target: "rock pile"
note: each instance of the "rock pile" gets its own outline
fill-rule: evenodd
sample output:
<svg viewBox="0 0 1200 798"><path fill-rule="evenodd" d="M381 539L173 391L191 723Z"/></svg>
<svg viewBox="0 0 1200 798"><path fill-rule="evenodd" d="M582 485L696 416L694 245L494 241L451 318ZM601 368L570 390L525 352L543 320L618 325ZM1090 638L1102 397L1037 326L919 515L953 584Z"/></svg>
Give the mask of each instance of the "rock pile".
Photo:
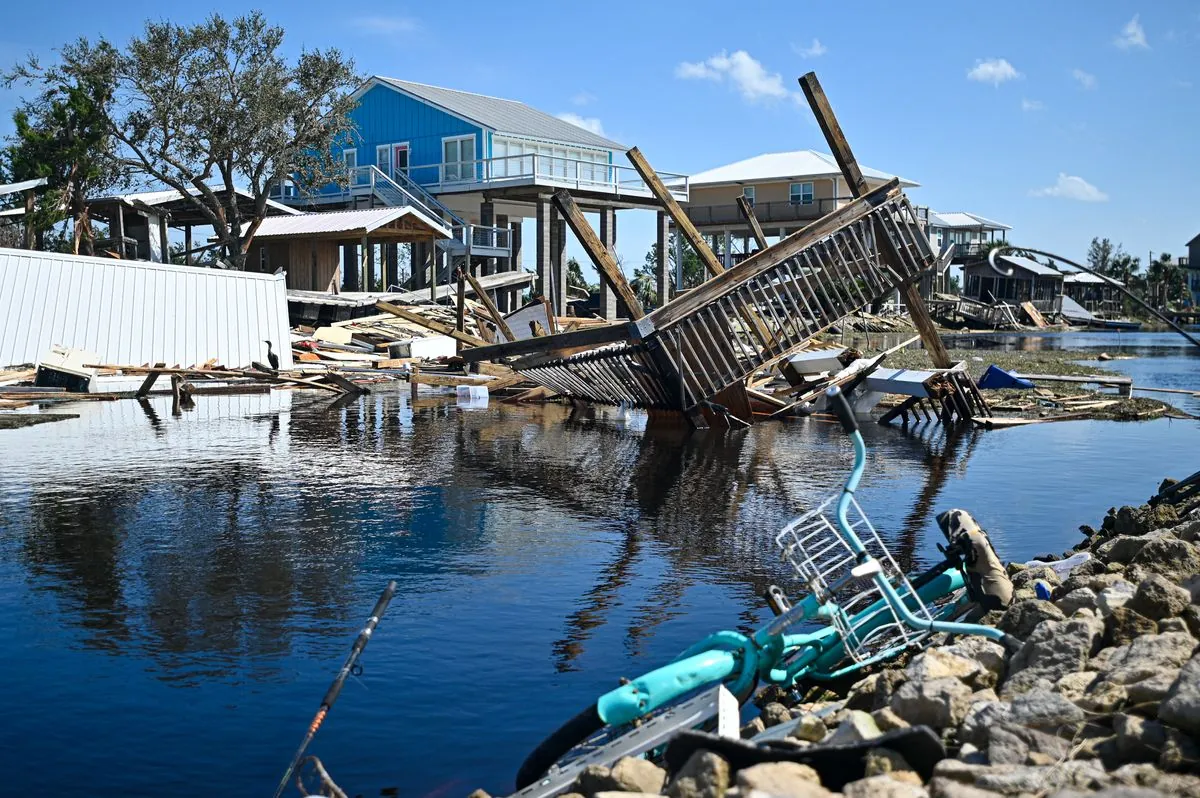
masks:
<svg viewBox="0 0 1200 798"><path fill-rule="evenodd" d="M814 713L829 705L768 703L742 733L747 738L767 727L799 719L789 733L789 744L796 749L868 741L904 727L926 725L940 736L947 754L924 780L897 752L881 746L866 753L864 777L840 786L845 797L882 796L898 798L987 798L991 796L1074 796L1084 793L1142 798L1161 795L1200 795L1200 497L1180 505L1111 509L1098 530L1082 526L1086 539L1075 548L1094 555L1063 580L1049 568L1026 569L1010 565L1016 593L1010 608L985 620L1025 641L1019 651L1008 657L1001 646L981 638L958 638L927 649L905 664L869 675L850 688L842 708L821 718ZM835 796L812 767L792 762L766 762L737 770L714 752L697 750L675 774L642 760L621 760L613 768L591 767L575 783L569 798L617 798L633 793L666 795L675 798L735 798L753 793L799 798ZM1053 588L1051 601L1039 600L1033 591L1038 580Z"/></svg>

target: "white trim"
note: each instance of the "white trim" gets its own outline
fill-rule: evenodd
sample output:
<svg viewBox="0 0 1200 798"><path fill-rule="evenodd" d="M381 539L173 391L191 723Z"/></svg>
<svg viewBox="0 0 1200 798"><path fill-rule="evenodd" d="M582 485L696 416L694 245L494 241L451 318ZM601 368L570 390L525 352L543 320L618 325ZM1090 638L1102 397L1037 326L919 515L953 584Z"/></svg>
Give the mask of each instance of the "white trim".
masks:
<svg viewBox="0 0 1200 798"><path fill-rule="evenodd" d="M756 203L756 185L743 185L742 197L743 196L747 198L752 209Z"/></svg>
<svg viewBox="0 0 1200 798"><path fill-rule="evenodd" d="M358 147L349 147L347 148L343 148L341 152L343 163L349 168L356 168L359 166L358 159ZM353 167L349 165L346 157L347 153L354 153L354 162Z"/></svg>
<svg viewBox="0 0 1200 798"><path fill-rule="evenodd" d="M440 178L439 183L470 182L477 182L474 172L475 166L479 160L476 156L476 138L475 133L442 137L441 141ZM451 163L446 160L446 143L452 141L461 142L471 140L471 149L470 158L464 162L461 158L462 152L461 143L459 147L459 160L454 163L460 167L466 163L471 171L469 179L464 178L460 173L458 178L452 181L446 179L446 167Z"/></svg>

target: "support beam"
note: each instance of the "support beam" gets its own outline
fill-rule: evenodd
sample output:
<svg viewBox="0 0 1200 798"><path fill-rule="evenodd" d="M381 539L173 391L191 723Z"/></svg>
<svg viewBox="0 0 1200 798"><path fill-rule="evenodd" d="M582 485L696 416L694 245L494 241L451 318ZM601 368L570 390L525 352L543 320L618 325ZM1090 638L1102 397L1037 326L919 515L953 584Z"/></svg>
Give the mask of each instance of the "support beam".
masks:
<svg viewBox="0 0 1200 798"><path fill-rule="evenodd" d="M495 231L490 229L496 226L495 206L491 200L480 203L480 227L490 228L485 231L487 243L494 246L496 242L491 239ZM495 273L496 259L491 257L486 257L482 259L479 271L480 276L485 276Z"/></svg>
<svg viewBox="0 0 1200 798"><path fill-rule="evenodd" d="M587 221L583 213L569 193L563 188L554 193L554 203L600 272L602 277L606 277L629 310L630 318L636 321L645 315L641 305L611 252L605 246Z"/></svg>
<svg viewBox="0 0 1200 798"><path fill-rule="evenodd" d="M402 307L383 301L378 301L375 306L378 310L391 314L422 327L449 337L473 347L480 347L487 346L487 342L464 332L460 332L452 326L425 317Z"/></svg>
<svg viewBox="0 0 1200 798"><path fill-rule="evenodd" d="M117 217L117 229L118 245L117 249L119 256L123 259L127 258L125 238L125 221L123 203L119 201L116 203ZM27 203L26 226L26 249L33 249L32 228L29 224L30 215L28 211L32 211L31 203ZM28 198L33 194L27 194Z"/></svg>
<svg viewBox="0 0 1200 798"><path fill-rule="evenodd" d="M555 220L554 225L554 246L552 250L552 265L554 277L554 312L556 316L566 316L567 297L566 290L568 269L567 264L567 226L565 220L552 208L552 216Z"/></svg>
<svg viewBox="0 0 1200 798"><path fill-rule="evenodd" d="M599 315L606 320L616 320L619 311L616 292L612 282L602 270L600 280ZM616 220L615 209L611 207L602 207L600 211L599 240L604 249L615 259Z"/></svg>
<svg viewBox="0 0 1200 798"><path fill-rule="evenodd" d="M476 297L485 307L492 320L497 326L498 331L504 336L506 341L515 341L516 337L487 292L473 275L468 272L464 275L472 288ZM460 283L460 292L462 287Z"/></svg>
<svg viewBox="0 0 1200 798"><path fill-rule="evenodd" d="M749 227L754 240L760 250L767 249L767 244L766 237L760 224L748 199L743 195L736 198L736 202L740 212Z"/></svg>
<svg viewBox="0 0 1200 798"><path fill-rule="evenodd" d="M159 215L158 220L160 248L160 262L169 264L171 262L169 244L167 221L166 215Z"/></svg>
<svg viewBox="0 0 1200 798"><path fill-rule="evenodd" d="M192 225L189 224L184 226L184 265L192 265L193 261L192 254Z"/></svg>
<svg viewBox="0 0 1200 798"><path fill-rule="evenodd" d="M671 278L669 270L669 259L667 249L669 245L669 217L663 212L659 211L657 215L656 232L656 290L660 307L670 301L671 285Z"/></svg>
<svg viewBox="0 0 1200 798"><path fill-rule="evenodd" d="M456 328L459 333L465 333L465 309L466 305L465 290L465 273L461 267L458 271ZM456 353L460 355L464 344L461 339L456 339Z"/></svg>
<svg viewBox="0 0 1200 798"><path fill-rule="evenodd" d="M866 180L856 160L826 96L814 72L809 72L799 80L801 86L852 194L856 199L870 192ZM935 368L950 368L952 364L944 345L937 333L934 323L915 283L908 283L902 290L906 306ZM895 269L899 265L900 257L894 243L884 230L876 226L874 238L883 260Z"/></svg>
<svg viewBox="0 0 1200 798"><path fill-rule="evenodd" d="M369 241L365 235L362 239L363 256L362 254L363 268L363 290L367 292L371 292L375 290L375 247Z"/></svg>
<svg viewBox="0 0 1200 798"><path fill-rule="evenodd" d="M634 147L626 155L640 176L674 222L677 236L682 234L700 258L710 276L719 275L725 271L710 248L677 201L651 167L638 148Z"/></svg>
<svg viewBox="0 0 1200 798"><path fill-rule="evenodd" d="M523 267L522 232L523 226L521 220L509 222L511 255L509 261L509 271L521 271ZM519 289L509 288L498 291L499 305L500 309L505 313L518 309L520 301Z"/></svg>
<svg viewBox="0 0 1200 798"><path fill-rule="evenodd" d="M552 229L551 206L549 197L543 197L539 196L536 203L536 268L537 280L535 290L535 295L551 296L553 277L551 266L551 233Z"/></svg>
<svg viewBox="0 0 1200 798"><path fill-rule="evenodd" d="M344 286L346 291L355 292L359 290L359 268L357 244L349 244L344 247L345 263L345 275Z"/></svg>

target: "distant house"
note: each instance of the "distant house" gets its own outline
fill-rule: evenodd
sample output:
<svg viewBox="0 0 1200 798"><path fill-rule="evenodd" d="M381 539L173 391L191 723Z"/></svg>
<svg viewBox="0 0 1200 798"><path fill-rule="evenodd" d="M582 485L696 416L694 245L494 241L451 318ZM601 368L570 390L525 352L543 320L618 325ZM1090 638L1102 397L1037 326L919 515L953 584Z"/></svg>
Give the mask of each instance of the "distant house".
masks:
<svg viewBox="0 0 1200 798"><path fill-rule="evenodd" d="M349 114L357 132L335 147L335 156L345 163L347 184L327 187L314 197L301 197L287 180L277 188L276 198L293 206L327 209L414 205L448 222L453 238L432 246L415 244L412 252L413 288L449 279L452 259L469 263L480 275L521 268L523 252L521 221L536 219L535 256L541 289L564 314L566 302L566 226L549 199L554 190L567 187L583 210L600 213L600 237L610 248L616 243L615 211L624 208L657 208L657 203L632 167L625 165L623 144L517 101L374 75L355 92L356 108ZM660 174L679 200L687 200L687 176ZM604 315L616 315L615 296L605 291ZM505 310L511 298L501 294L497 302Z"/></svg>
<svg viewBox="0 0 1200 798"><path fill-rule="evenodd" d="M687 203L683 204L689 218L702 234L711 239L713 248L727 268L749 254L753 240L750 229L737 207L737 198L744 195L753 207L757 219L768 237L784 237L850 202L853 197L833 156L812 149L759 155L695 174L690 177ZM893 175L863 166L862 170L870 189L892 180ZM918 183L901 178L902 187L917 187Z"/></svg>
<svg viewBox="0 0 1200 798"><path fill-rule="evenodd" d="M1011 226L970 213L962 212L938 212L930 211L928 215L928 227L931 243L935 251L942 252L947 245L954 245L954 251L951 262L955 265L963 265L986 255L988 243L1005 239L1007 231L1012 230Z"/></svg>
<svg viewBox="0 0 1200 798"><path fill-rule="evenodd" d="M1064 275L1056 269L1028 258L1008 255L996 258L1002 268L1011 268L1012 274L1006 277L995 271L987 261L972 263L963 267L964 297L985 304L1004 302L1012 305L1031 300L1040 312L1054 312L1058 310L1059 298L1063 292Z"/></svg>
<svg viewBox="0 0 1200 798"><path fill-rule="evenodd" d="M1112 282L1122 285L1121 281L1111 281L1086 272L1074 272L1063 275L1063 293L1088 311L1094 313L1110 313L1119 314L1123 301L1123 293Z"/></svg>
<svg viewBox="0 0 1200 798"><path fill-rule="evenodd" d="M1188 241L1188 256L1184 258L1179 258L1177 262L1185 269L1188 287L1191 294L1193 306L1200 306L1200 234Z"/></svg>

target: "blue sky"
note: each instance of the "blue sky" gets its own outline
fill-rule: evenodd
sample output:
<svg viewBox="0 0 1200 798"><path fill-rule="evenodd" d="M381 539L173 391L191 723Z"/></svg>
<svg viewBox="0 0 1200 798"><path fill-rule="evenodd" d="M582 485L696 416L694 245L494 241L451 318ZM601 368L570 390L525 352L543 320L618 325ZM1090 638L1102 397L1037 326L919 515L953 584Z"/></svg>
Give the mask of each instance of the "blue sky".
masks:
<svg viewBox="0 0 1200 798"><path fill-rule="evenodd" d="M1197 180L1200 176L1200 4L1193 2L1012 2L1004 4L940 3L738 3L732 15L728 3L610 2L603 6L551 3L500 6L463 0L453 4L381 3L329 12L330 4L293 0L258 4L271 21L286 27L289 48L337 46L355 57L359 70L516 99L555 114L574 114L626 145L638 145L660 170L695 172L765 152L826 147L795 83L799 74L816 69L861 163L918 181L912 201L941 211L966 210L1013 225L1010 240L1081 258L1092 236L1108 236L1145 260L1148 250L1185 254L1185 242L1200 231ZM67 37L103 35L121 43L168 6L136 0L122 4L120 12L71 0L54 4L54 25L39 4L12 4L0 35L0 63L9 64L29 52L47 55ZM653 235L649 213L621 212L617 247L629 269L641 261ZM215 10L231 16L247 8L239 2L171 8L170 19L187 23ZM17 94L0 91L4 132Z"/></svg>

